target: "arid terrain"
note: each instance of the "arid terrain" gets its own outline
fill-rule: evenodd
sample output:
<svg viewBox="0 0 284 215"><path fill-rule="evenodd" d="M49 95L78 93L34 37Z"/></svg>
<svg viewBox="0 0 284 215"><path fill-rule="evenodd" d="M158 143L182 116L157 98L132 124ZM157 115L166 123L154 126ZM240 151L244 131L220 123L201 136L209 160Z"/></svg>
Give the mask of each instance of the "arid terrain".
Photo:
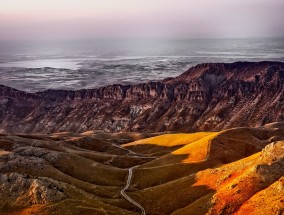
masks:
<svg viewBox="0 0 284 215"><path fill-rule="evenodd" d="M156 82L150 82L131 86L115 85L94 89L73 91L61 90L49 90L41 92L29 93L0 85L0 214L59 214L95 214L188 215L222 215L232 214L279 215L284 213L284 122L284 68L284 64L276 62L261 62L257 63L238 62L229 64L201 64L191 68L180 76Z"/></svg>
<svg viewBox="0 0 284 215"><path fill-rule="evenodd" d="M261 127L253 128L242 127L215 132L179 133L111 133L99 131L92 131L80 133L60 132L62 133L25 135L15 134L1 134L0 139L0 214L141 214L158 215L231 214L253 214L262 215L273 214L278 215L284 213L284 123L272 123Z"/></svg>
<svg viewBox="0 0 284 215"><path fill-rule="evenodd" d="M284 0L178 0L0 0L0 215L284 215Z"/></svg>
<svg viewBox="0 0 284 215"><path fill-rule="evenodd" d="M87 89L75 91L69 90L50 90L34 93L29 93L0 85L0 131L12 133L50 133L68 131L77 133L89 130L103 130L111 132L129 131L142 132L152 132L169 131L182 132L205 131L215 131L242 126L247 127L261 126L267 123L284 120L284 63L276 62L237 62L235 63L221 63L201 64L191 68L176 78L169 78L159 81L133 85L112 85L95 89Z"/></svg>

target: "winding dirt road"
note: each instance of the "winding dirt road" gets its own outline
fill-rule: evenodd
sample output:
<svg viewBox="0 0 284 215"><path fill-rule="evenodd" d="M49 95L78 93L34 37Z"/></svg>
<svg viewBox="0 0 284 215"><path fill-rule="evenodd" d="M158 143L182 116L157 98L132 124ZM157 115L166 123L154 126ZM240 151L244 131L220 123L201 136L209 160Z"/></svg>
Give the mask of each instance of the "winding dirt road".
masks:
<svg viewBox="0 0 284 215"><path fill-rule="evenodd" d="M141 211L141 215L146 215L146 213L145 208L138 203L125 193L125 191L129 189L133 175L133 169L139 167L139 165L132 167L128 169L128 173L129 172L125 187L120 191L121 195L128 201L132 204L139 208ZM141 154L135 152L129 149L127 149L121 146L116 144L111 144L115 147L119 148L128 152L128 156L143 158L148 159L156 159L159 157L151 157L145 156Z"/></svg>
<svg viewBox="0 0 284 215"><path fill-rule="evenodd" d="M121 191L121 195L128 201L139 208L141 211L141 215L146 215L146 212L143 206L142 206L138 203L125 193L125 192L129 187L130 186L133 174L133 169L139 166L135 166L128 169L129 172L126 185Z"/></svg>

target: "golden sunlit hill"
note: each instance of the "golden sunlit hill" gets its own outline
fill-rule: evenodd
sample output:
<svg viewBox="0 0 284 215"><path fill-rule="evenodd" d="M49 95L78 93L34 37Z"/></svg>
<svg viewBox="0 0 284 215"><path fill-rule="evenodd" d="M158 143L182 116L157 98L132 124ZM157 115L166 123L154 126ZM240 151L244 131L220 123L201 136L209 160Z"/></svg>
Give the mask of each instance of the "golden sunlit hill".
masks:
<svg viewBox="0 0 284 215"><path fill-rule="evenodd" d="M0 214L114 214L184 215L219 214L276 214L284 214L284 127L282 123L273 123L257 128L237 128L216 132L178 133L140 133L134 132L110 133L102 131L89 131L79 134L67 132L48 134L0 134Z"/></svg>

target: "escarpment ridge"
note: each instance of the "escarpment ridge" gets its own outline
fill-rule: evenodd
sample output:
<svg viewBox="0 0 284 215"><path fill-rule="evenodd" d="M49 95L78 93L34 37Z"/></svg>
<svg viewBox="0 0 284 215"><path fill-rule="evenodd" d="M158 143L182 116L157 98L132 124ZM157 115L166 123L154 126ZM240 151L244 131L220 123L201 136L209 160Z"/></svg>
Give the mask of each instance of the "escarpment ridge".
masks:
<svg viewBox="0 0 284 215"><path fill-rule="evenodd" d="M5 132L31 133L38 132L50 132L67 131L82 132L88 130L103 130L112 132L123 131L177 131L184 132L217 130L243 126L260 126L266 123L284 120L284 63L278 62L236 62L234 63L212 63L200 64L191 68L176 78L170 78L155 82L149 82L130 86L114 85L93 89L85 89L76 91L68 90L50 90L34 93L28 93L5 86L0 85L0 131Z"/></svg>

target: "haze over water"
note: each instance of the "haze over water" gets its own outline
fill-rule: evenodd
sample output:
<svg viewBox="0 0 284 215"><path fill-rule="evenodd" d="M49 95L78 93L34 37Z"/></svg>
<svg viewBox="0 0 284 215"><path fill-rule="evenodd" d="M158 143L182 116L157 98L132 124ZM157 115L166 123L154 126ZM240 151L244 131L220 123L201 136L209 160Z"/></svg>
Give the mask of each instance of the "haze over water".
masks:
<svg viewBox="0 0 284 215"><path fill-rule="evenodd" d="M254 61L280 61L284 62L284 39L223 39L159 40L111 40L79 41L21 42L17 41L9 42L0 42L0 84L6 85L28 91L36 91L48 89L71 89L94 88L111 84L133 84L155 80L159 80L169 77L174 77L180 74L192 66L200 63L217 62Z"/></svg>
<svg viewBox="0 0 284 215"><path fill-rule="evenodd" d="M36 91L50 89L71 89L94 88L111 84L134 84L152 80L158 80L179 75L190 67L199 63L246 61L261 61L266 60L283 61L284 53L284 39L221 39L225 38L284 38L284 0L201 0L195 1L181 0L177 1L173 0L75 0L2 0L0 10L0 84L28 91Z"/></svg>

